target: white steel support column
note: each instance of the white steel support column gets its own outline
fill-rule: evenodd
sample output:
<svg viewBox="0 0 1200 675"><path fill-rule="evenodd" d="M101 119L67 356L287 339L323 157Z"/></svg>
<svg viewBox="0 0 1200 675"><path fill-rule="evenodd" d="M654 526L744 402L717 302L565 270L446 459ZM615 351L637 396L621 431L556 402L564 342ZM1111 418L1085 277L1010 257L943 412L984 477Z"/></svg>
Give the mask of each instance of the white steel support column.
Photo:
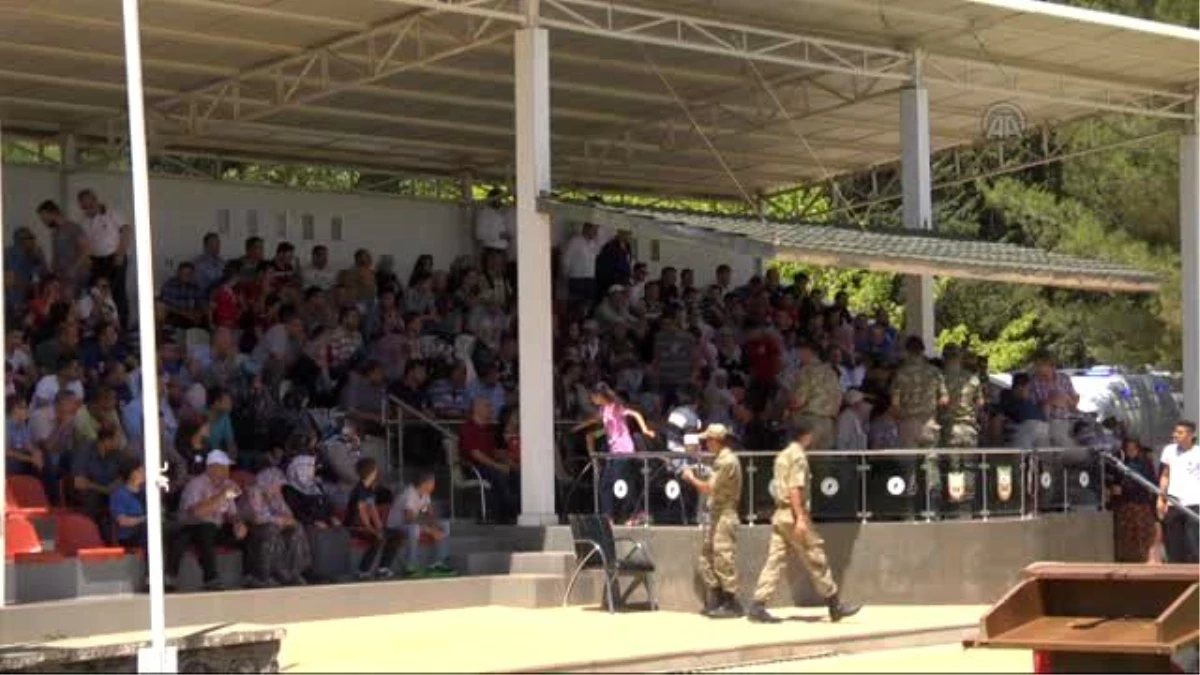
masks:
<svg viewBox="0 0 1200 675"><path fill-rule="evenodd" d="M1200 127L1200 121L1194 120L1180 139L1180 183L1179 190L1182 268L1183 369L1184 414L1189 420L1196 421L1200 416ZM1200 113L1200 106L1193 104L1193 113Z"/></svg>
<svg viewBox="0 0 1200 675"><path fill-rule="evenodd" d="M163 568L162 501L159 483L161 472L161 443L157 345L155 338L154 296L152 230L149 194L148 159L140 42L139 0L123 0L123 21L129 117L129 140L134 207L134 246L133 257L136 264L138 295L138 324L141 329L140 350L144 456L146 479L147 562L149 589L150 646L139 651L138 672L173 673L178 669L174 648L167 648Z"/></svg>
<svg viewBox="0 0 1200 675"><path fill-rule="evenodd" d="M549 215L538 211L538 197L550 189L550 108L548 34L546 29L530 27L517 31L514 38L516 128L516 195L518 290L519 373L521 448L521 504L520 525L539 525L555 523L554 426L551 265L551 233ZM536 5L529 8L535 19Z"/></svg>
<svg viewBox="0 0 1200 675"><path fill-rule="evenodd" d="M932 218L930 142L928 90L922 85L920 67L922 56L919 52L915 58L912 83L900 92L900 106L902 211L904 227L913 230L932 230ZM927 275L909 275L904 278L905 320L905 333L922 337L929 355L935 350L935 325L933 279Z"/></svg>

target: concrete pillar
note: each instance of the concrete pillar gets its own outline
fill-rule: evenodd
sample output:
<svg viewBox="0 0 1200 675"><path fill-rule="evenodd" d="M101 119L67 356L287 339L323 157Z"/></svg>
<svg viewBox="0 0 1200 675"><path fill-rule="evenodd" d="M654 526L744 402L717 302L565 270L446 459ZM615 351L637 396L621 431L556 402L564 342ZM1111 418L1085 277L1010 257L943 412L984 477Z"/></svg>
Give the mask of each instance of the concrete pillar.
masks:
<svg viewBox="0 0 1200 675"><path fill-rule="evenodd" d="M550 104L548 32L540 28L525 28L516 32L514 40L516 131L516 192L518 291L519 372L521 446L521 525L555 524L554 423L551 264L551 231L549 215L538 211L538 197L550 189Z"/></svg>
<svg viewBox="0 0 1200 675"><path fill-rule="evenodd" d="M902 209L904 227L913 230L932 230L930 143L928 92L921 83L920 68L920 55L918 54L911 84L901 91L900 106ZM906 275L904 279L905 329L906 334L921 336L928 352L932 355L936 336L932 277L927 275Z"/></svg>
<svg viewBox="0 0 1200 675"><path fill-rule="evenodd" d="M1197 128L1197 123L1193 122L1191 126L1180 139L1180 187L1179 191L1182 271L1183 366L1184 415L1195 422L1200 416L1200 132Z"/></svg>

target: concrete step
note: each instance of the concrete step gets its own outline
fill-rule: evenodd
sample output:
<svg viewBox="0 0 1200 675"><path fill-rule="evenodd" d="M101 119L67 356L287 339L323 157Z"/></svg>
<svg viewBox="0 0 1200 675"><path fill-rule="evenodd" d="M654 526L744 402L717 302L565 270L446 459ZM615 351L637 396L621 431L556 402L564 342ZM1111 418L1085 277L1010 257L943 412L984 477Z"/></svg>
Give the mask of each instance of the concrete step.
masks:
<svg viewBox="0 0 1200 675"><path fill-rule="evenodd" d="M565 577L573 568L574 558L573 554L560 552L530 551L507 552L501 551L487 551L468 554L464 570L469 575L492 574L533 574Z"/></svg>

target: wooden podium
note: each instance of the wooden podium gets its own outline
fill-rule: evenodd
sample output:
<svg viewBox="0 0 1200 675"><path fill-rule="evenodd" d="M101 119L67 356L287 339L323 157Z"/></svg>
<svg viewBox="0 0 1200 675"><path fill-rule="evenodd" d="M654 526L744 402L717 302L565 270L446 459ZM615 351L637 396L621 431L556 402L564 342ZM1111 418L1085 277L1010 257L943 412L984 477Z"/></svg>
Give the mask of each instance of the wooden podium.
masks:
<svg viewBox="0 0 1200 675"><path fill-rule="evenodd" d="M1044 665L1038 671L1071 673L1080 672L1170 672L1172 656L1194 644L1200 636L1200 566L1183 565L1035 563L1023 570L1022 580L988 611L982 620L976 646L998 648L1022 648L1035 650Z"/></svg>

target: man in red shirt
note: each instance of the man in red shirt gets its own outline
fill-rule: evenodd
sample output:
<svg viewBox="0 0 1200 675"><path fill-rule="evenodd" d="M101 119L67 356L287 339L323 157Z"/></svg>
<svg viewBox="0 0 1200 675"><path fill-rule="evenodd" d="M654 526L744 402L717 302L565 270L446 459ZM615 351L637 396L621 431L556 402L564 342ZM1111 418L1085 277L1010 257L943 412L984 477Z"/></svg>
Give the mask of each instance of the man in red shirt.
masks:
<svg viewBox="0 0 1200 675"><path fill-rule="evenodd" d="M491 405L486 398L476 398L472 403L470 416L460 429L459 445L463 461L477 470L482 479L489 484L492 497L493 522L504 523L514 520L519 510L519 470L510 460L507 449L498 447L496 426L492 421Z"/></svg>
<svg viewBox="0 0 1200 675"><path fill-rule="evenodd" d="M780 335L757 321L750 321L743 349L750 373L752 384L770 388L776 386L777 377L782 367L783 350Z"/></svg>

